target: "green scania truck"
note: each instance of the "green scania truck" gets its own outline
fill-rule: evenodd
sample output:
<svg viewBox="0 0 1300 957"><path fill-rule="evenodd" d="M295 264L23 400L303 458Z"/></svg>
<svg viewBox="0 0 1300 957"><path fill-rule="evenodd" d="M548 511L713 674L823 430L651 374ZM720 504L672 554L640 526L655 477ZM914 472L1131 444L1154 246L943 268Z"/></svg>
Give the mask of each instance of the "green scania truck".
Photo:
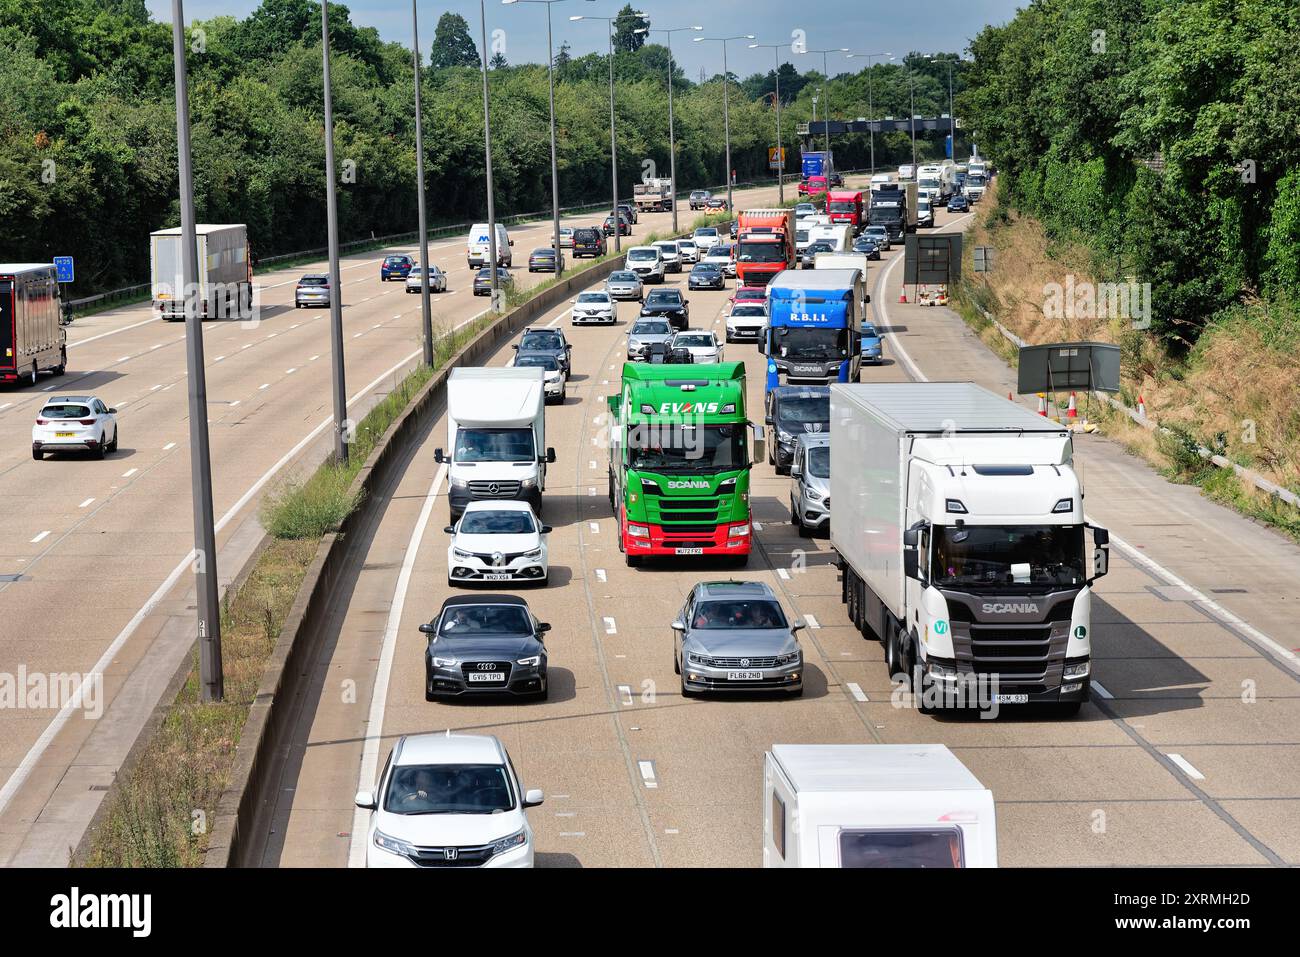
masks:
<svg viewBox="0 0 1300 957"><path fill-rule="evenodd" d="M609 499L618 523L619 544L630 567L655 556L730 556L738 567L747 564L752 539L749 494L749 456L743 362L712 364L624 364L620 394L608 397Z"/></svg>

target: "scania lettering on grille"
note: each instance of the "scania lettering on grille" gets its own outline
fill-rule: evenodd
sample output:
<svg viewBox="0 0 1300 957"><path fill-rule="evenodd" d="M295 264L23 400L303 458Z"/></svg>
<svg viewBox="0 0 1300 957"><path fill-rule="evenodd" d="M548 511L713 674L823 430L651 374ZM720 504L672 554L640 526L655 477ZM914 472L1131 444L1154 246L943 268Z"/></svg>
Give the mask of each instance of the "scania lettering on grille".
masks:
<svg viewBox="0 0 1300 957"><path fill-rule="evenodd" d="M671 480L667 482L667 487L671 489L707 489L711 486L709 482L701 480L689 480L673 481Z"/></svg>
<svg viewBox="0 0 1300 957"><path fill-rule="evenodd" d="M666 402L661 404L659 414L716 414L718 410L718 403L688 402L681 403Z"/></svg>
<svg viewBox="0 0 1300 957"><path fill-rule="evenodd" d="M986 614L1039 614L1039 606L1034 603L984 603L981 610Z"/></svg>

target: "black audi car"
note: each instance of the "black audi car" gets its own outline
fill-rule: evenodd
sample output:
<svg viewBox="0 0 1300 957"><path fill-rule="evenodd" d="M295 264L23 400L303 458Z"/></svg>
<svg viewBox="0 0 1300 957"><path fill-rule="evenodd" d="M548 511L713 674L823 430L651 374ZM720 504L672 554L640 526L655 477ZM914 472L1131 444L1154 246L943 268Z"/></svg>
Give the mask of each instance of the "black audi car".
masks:
<svg viewBox="0 0 1300 957"><path fill-rule="evenodd" d="M677 288L656 289L647 296L640 312L640 317L666 318L675 330L686 329L689 323L688 301Z"/></svg>
<svg viewBox="0 0 1300 957"><path fill-rule="evenodd" d="M426 681L425 700L479 693L527 696L544 700L548 695L547 655L542 636L552 626L535 618L524 599L511 595L484 594L448 598L432 622L420 625L420 631L428 636L425 658Z"/></svg>

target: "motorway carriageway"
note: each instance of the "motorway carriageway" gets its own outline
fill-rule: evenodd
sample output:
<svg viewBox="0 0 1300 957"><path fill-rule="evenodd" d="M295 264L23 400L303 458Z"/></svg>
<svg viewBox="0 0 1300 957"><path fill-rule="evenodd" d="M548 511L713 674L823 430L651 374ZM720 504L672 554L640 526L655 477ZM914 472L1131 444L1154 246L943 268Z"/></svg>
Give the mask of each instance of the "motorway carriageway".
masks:
<svg viewBox="0 0 1300 957"><path fill-rule="evenodd" d="M103 716L93 721L72 707L0 709L0 864L62 866L77 843L131 743L195 638L195 594L187 556L193 546L183 323L163 323L142 304L79 319L69 329L69 373L59 378L42 376L35 387L0 389L0 489L7 511L0 536L0 675L103 672ZM326 270L323 261L261 275L260 322L208 321L204 335L219 572L223 583L238 572L263 536L256 514L262 494L321 462L332 447L329 309L293 309L294 284L302 274ZM420 296L406 293L403 281L379 282L379 261L390 252L417 253L407 246L348 256L341 263L348 411L358 421L420 358ZM102 461L73 454L33 461L29 432L43 401L54 394L94 393L119 410L121 447ZM431 242L430 258L449 275L449 292L431 296L436 332L459 326L488 308L488 297L473 297L463 237ZM512 228L515 283L528 286L549 277L526 272L529 252L551 243L551 222ZM654 232L670 233L670 213L643 214L623 249ZM771 204L777 196L775 187L735 191L738 205ZM564 218L565 225L600 225L603 213ZM696 216L682 207L678 222L686 229Z"/></svg>
<svg viewBox="0 0 1300 957"><path fill-rule="evenodd" d="M570 327L561 309L538 321L564 325L575 347L568 402L548 409L547 436L558 452L545 495L545 521L551 525L549 588L516 590L553 629L548 636L551 689L547 703L424 702L423 637L417 630L447 598L445 473L432 455L447 439L441 417L388 490L386 512L355 546L363 556L340 587L309 697L298 704L296 739L274 791L279 799L261 859L266 866L343 866L364 860L365 819L351 805L354 791L370 787L399 734L452 731L497 734L506 745L526 787L544 788L547 803L531 811L539 866L758 866L761 862L763 752L774 743L943 742L995 793L1003 865L1263 865L1300 862L1300 696L1292 653L1270 641L1288 637L1300 548L1160 477L1101 437L1079 436L1076 446L1092 519L1112 529L1112 562L1094 605L1096 695L1075 720L1008 714L995 721L932 718L893 705L881 649L848 626L827 539L801 540L789 522L789 481L761 462L753 471L756 552L744 572L688 560L634 569L625 568L606 496L603 398L618 386L626 334L637 305L623 303L616 327ZM746 697L682 700L673 670L670 622L696 581L732 577L769 582L791 616L807 619L805 693L801 699ZM973 379L1004 395L1014 375L947 309L898 304L901 249L872 264L875 316L887 336L885 365L864 370L863 380ZM750 418L761 422L762 362L753 345L729 344L725 358L747 362ZM690 292L691 325L721 331L725 292ZM940 229L961 229L970 219L940 212ZM507 343L486 364L504 365L512 354Z"/></svg>

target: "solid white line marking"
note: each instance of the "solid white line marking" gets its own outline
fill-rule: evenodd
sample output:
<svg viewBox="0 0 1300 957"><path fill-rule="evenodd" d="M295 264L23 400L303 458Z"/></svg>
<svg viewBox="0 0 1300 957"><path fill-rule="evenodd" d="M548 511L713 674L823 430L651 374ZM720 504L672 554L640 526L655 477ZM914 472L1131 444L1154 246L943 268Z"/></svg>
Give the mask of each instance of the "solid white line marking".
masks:
<svg viewBox="0 0 1300 957"><path fill-rule="evenodd" d="M134 467L122 474L122 478L127 478L136 473L139 469Z"/></svg>
<svg viewBox="0 0 1300 957"><path fill-rule="evenodd" d="M869 699L858 684L853 682L847 683L847 688L854 698L860 702L867 702Z"/></svg>
<svg viewBox="0 0 1300 957"><path fill-rule="evenodd" d="M253 343L248 343L241 346L241 351L252 347Z"/></svg>
<svg viewBox="0 0 1300 957"><path fill-rule="evenodd" d="M603 619L606 634L612 635L617 633L617 628L615 619L606 615Z"/></svg>
<svg viewBox="0 0 1300 957"><path fill-rule="evenodd" d="M319 354L310 357L309 361L315 361L320 358Z"/></svg>
<svg viewBox="0 0 1300 957"><path fill-rule="evenodd" d="M638 768L646 788L657 788L658 784L655 773L654 761L638 760Z"/></svg>
<svg viewBox="0 0 1300 957"><path fill-rule="evenodd" d="M160 348L164 345L161 343L150 346L150 351L152 351Z"/></svg>
<svg viewBox="0 0 1300 957"><path fill-rule="evenodd" d="M440 489L446 479L447 467L444 463L439 468L427 493L419 516L411 534L394 591L380 652L379 664L376 671L358 781L358 791L375 788L386 703L400 624L416 558ZM350 842L348 867L361 867L365 862L369 812L359 808L355 810Z"/></svg>
<svg viewBox="0 0 1300 957"><path fill-rule="evenodd" d="M85 508L96 500L93 496L83 501L78 507L81 508Z"/></svg>
<svg viewBox="0 0 1300 957"><path fill-rule="evenodd" d="M816 618L811 614L805 614L804 617L805 621L811 629L820 629L820 625Z"/></svg>
<svg viewBox="0 0 1300 957"><path fill-rule="evenodd" d="M259 387L259 391L264 390L268 388L270 384L269 383L265 383L260 386Z"/></svg>
<svg viewBox="0 0 1300 957"><path fill-rule="evenodd" d="M132 357L129 355L119 357L118 362L123 362L128 360Z"/></svg>
<svg viewBox="0 0 1300 957"><path fill-rule="evenodd" d="M777 572L780 578L784 580L790 580L790 575L786 568L778 568Z"/></svg>
<svg viewBox="0 0 1300 957"><path fill-rule="evenodd" d="M162 388L162 384L155 384L150 388L150 392L158 390Z"/></svg>
<svg viewBox="0 0 1300 957"><path fill-rule="evenodd" d="M51 534L49 530L45 530L40 533L30 540L30 543L38 543Z"/></svg>
<svg viewBox="0 0 1300 957"><path fill-rule="evenodd" d="M176 442L170 442L163 447L163 451L168 451L176 447Z"/></svg>
<svg viewBox="0 0 1300 957"><path fill-rule="evenodd" d="M1113 695L1095 679L1091 681L1091 690L1097 693L1101 697L1105 699L1113 699Z"/></svg>
<svg viewBox="0 0 1300 957"><path fill-rule="evenodd" d="M1194 780L1205 780L1205 776L1189 762L1179 754L1169 753L1165 755L1187 775Z"/></svg>
<svg viewBox="0 0 1300 957"><path fill-rule="evenodd" d="M292 374L296 372L296 367L294 367L286 370L285 374L288 375L288 374Z"/></svg>
<svg viewBox="0 0 1300 957"><path fill-rule="evenodd" d="M2 405L0 405L0 411L3 411L5 409L9 408L13 403L5 403Z"/></svg>
<svg viewBox="0 0 1300 957"><path fill-rule="evenodd" d="M223 361L226 356L225 355L222 355L215 357L213 361L214 363L218 362Z"/></svg>

